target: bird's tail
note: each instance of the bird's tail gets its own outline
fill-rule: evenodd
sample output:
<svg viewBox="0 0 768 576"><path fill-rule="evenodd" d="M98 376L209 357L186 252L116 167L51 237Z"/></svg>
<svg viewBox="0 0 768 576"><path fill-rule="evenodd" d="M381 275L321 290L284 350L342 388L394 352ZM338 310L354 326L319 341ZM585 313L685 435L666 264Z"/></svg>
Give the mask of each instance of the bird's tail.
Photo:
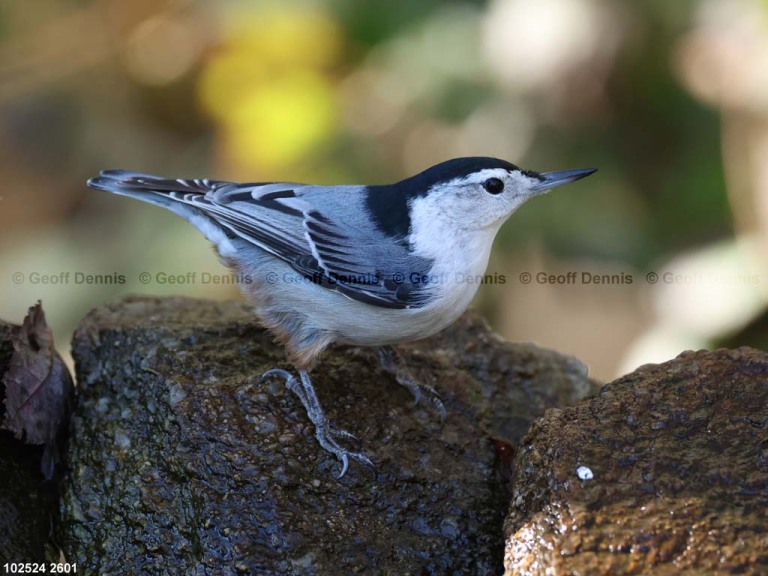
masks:
<svg viewBox="0 0 768 576"><path fill-rule="evenodd" d="M220 187L232 183L200 179L185 180L181 179L171 179L124 170L107 170L88 180L87 185L92 188L137 199L166 208L192 223L212 242L216 245L221 254L233 252L230 241L231 234L210 216L206 210L208 203L206 195Z"/></svg>
<svg viewBox="0 0 768 576"><path fill-rule="evenodd" d="M124 170L104 170L96 177L89 179L87 183L89 187L139 199L145 201L167 207L180 201L184 201L190 197L203 196L224 183L205 179L184 180L180 179L171 179Z"/></svg>

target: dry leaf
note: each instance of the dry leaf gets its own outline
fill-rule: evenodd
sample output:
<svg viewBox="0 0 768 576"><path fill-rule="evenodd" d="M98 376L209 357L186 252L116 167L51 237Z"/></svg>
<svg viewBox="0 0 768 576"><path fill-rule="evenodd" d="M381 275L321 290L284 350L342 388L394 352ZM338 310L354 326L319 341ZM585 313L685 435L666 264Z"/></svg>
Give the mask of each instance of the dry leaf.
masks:
<svg viewBox="0 0 768 576"><path fill-rule="evenodd" d="M44 444L46 448L42 464L43 472L49 479L53 471L53 464L57 461L56 438L68 415L69 401L73 386L71 377L66 366L55 350L52 333L46 322L40 301L30 308L22 326L14 326L11 332L13 351L4 380L6 416L3 427L28 444Z"/></svg>

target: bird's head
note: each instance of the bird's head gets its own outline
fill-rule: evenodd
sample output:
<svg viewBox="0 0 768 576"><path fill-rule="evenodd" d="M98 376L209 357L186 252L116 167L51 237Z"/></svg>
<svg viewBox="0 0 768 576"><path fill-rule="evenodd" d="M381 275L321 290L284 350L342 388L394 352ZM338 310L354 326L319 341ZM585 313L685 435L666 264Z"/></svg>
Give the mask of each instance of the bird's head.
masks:
<svg viewBox="0 0 768 576"><path fill-rule="evenodd" d="M595 169L586 169L539 173L522 169L504 160L482 157L470 157L450 160L436 165L398 184L411 194L411 206L418 211L420 203L433 217L450 220L456 228L465 230L498 229L509 216L526 201L551 189L574 181L594 173Z"/></svg>

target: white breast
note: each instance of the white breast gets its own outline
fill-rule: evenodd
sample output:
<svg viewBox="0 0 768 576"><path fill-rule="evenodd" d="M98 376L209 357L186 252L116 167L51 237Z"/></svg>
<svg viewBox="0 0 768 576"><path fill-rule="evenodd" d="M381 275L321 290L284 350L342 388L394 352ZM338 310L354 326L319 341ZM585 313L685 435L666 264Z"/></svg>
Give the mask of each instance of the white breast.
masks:
<svg viewBox="0 0 768 576"><path fill-rule="evenodd" d="M436 283L434 303L411 312L414 317L418 317L424 337L434 334L454 322L466 309L473 299L479 287L479 280L486 272L492 244L501 223L487 228L470 230L458 229L454 221L438 217L440 208L426 199L414 204L412 208L412 234L410 239L415 254L433 260L434 264L428 280Z"/></svg>

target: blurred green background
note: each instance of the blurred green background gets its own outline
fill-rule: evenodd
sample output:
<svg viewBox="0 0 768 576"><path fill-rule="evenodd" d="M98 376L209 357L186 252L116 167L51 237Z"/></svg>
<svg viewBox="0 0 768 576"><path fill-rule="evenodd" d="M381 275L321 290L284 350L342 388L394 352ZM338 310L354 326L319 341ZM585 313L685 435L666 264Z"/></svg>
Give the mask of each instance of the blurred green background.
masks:
<svg viewBox="0 0 768 576"><path fill-rule="evenodd" d="M501 230L488 271L496 280L481 287L476 303L503 337L533 342L581 357L597 378L609 379L645 362L665 360L688 348L708 347L760 317L766 306L768 253L768 2L764 0L537 0L356 2L352 0L301 2L157 0L5 0L0 8L0 319L19 322L30 305L41 298L62 352L80 318L91 308L129 293L240 297L233 285L203 282L203 273L224 273L204 238L189 224L159 208L85 188L85 180L105 168L124 168L170 176L259 181L280 179L326 183L383 183L395 181L448 158L469 155L497 156L538 171L598 167L598 174L525 205ZM584 274L609 276L610 283L585 282Z"/></svg>

